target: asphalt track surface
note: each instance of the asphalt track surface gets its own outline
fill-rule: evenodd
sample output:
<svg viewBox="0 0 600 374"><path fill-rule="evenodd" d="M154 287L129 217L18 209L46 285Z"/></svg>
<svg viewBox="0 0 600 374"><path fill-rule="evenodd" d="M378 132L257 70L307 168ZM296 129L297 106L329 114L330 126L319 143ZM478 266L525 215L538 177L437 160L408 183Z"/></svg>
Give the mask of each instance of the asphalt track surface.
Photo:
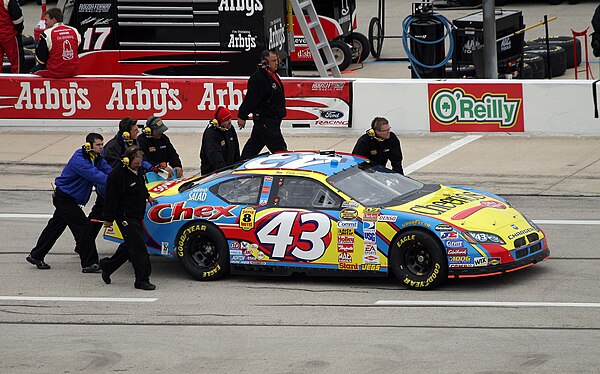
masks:
<svg viewBox="0 0 600 374"><path fill-rule="evenodd" d="M549 373L600 373L600 254L600 189L597 138L543 138L487 136L426 164L427 157L455 141L455 136L402 138L407 167L413 166L415 179L483 187L504 196L521 211L540 224L548 236L552 258L531 268L505 275L475 279L451 280L439 290L423 292L407 290L394 279L289 277L285 278L234 276L208 283L192 281L174 260L152 256L152 281L159 287L154 292L134 290L132 268L127 264L112 276L113 284L105 285L98 274L81 274L71 235L66 232L47 258L53 269L41 272L24 260L53 210L48 187L72 148L79 143L82 136L42 135L59 139L34 150L27 142L4 134L0 138L3 157L11 145L25 153L3 158L0 167L0 328L0 373L146 372L245 373ZM523 3L527 25L538 21L546 13L559 16L554 34L568 35L569 27L587 26L596 2L585 1L576 6L547 6L545 1ZM395 63L368 62L356 75L376 76L385 70L388 77L400 71ZM360 2L359 27L364 33L377 1ZM389 22L399 25L410 6L403 2L395 9L388 0L388 14L397 19ZM100 256L113 254L115 244L97 240ZM184 160L197 159L197 138ZM37 19L39 13L32 3L24 8ZM336 147L346 151L354 144L348 139ZM317 148L323 140L309 142ZM559 24L560 18L575 20Z"/></svg>

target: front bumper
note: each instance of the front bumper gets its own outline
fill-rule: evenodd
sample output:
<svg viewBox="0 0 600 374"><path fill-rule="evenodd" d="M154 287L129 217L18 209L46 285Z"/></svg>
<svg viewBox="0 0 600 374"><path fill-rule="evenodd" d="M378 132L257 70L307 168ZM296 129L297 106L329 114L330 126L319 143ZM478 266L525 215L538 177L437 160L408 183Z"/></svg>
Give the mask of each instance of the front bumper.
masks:
<svg viewBox="0 0 600 374"><path fill-rule="evenodd" d="M550 254L548 247L542 251L525 258L508 263L491 266L470 267L450 268L448 273L449 278L476 277L496 275L518 270L531 266L548 258Z"/></svg>

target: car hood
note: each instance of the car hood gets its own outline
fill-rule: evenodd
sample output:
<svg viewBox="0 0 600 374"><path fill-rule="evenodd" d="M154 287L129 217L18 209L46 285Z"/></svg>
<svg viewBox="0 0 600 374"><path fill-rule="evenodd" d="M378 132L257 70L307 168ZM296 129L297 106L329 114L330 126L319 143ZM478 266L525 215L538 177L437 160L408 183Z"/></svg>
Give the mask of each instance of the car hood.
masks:
<svg viewBox="0 0 600 374"><path fill-rule="evenodd" d="M513 231L512 226L531 227L522 214L504 201L482 191L475 191L442 185L436 191L417 198L407 203L390 208L391 210L427 216L441 220L465 230L498 232L498 230L508 227Z"/></svg>

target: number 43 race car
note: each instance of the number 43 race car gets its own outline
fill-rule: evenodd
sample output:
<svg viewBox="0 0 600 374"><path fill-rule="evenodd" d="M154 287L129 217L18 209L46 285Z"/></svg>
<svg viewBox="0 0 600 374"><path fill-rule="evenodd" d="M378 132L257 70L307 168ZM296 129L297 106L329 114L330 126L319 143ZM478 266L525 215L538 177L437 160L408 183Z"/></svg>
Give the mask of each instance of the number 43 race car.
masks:
<svg viewBox="0 0 600 374"><path fill-rule="evenodd" d="M158 199L158 203L147 207L144 221L149 252L177 259L188 274L199 280L213 280L230 273L349 275L387 276L390 271L402 284L415 289L430 289L440 285L449 277L467 277L500 274L530 266L547 258L549 251L544 232L501 197L479 190L421 183L354 155L329 152L301 152L262 155L229 169L206 176L148 183L149 192ZM107 239L119 241L122 237L116 226L104 233Z"/></svg>

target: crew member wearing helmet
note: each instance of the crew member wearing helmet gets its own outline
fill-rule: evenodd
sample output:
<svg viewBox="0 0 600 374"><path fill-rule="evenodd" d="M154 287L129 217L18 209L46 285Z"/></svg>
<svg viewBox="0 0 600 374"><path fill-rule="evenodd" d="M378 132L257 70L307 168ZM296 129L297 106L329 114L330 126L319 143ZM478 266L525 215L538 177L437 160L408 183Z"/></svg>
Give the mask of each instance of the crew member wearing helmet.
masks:
<svg viewBox="0 0 600 374"><path fill-rule="evenodd" d="M363 135L359 138L351 153L365 157L373 162L385 166L389 160L394 171L403 174L402 162L403 158L399 139L391 130L388 119L381 117L375 117L371 124L371 128Z"/></svg>
<svg viewBox="0 0 600 374"><path fill-rule="evenodd" d="M232 124L232 117L230 112L227 108L220 106L216 111L213 119L209 123L203 135L200 151L200 164L201 174L205 175L217 170L231 165L240 160L240 154L238 138L235 130Z"/></svg>
<svg viewBox="0 0 600 374"><path fill-rule="evenodd" d="M179 156L168 136L163 133L169 129L160 117L151 116L146 122L146 126L143 131L143 133L137 140L139 145L144 153L144 159L154 166L158 166L165 169L168 173L170 179L173 175L174 170L177 177L182 177L183 173L182 164Z"/></svg>

